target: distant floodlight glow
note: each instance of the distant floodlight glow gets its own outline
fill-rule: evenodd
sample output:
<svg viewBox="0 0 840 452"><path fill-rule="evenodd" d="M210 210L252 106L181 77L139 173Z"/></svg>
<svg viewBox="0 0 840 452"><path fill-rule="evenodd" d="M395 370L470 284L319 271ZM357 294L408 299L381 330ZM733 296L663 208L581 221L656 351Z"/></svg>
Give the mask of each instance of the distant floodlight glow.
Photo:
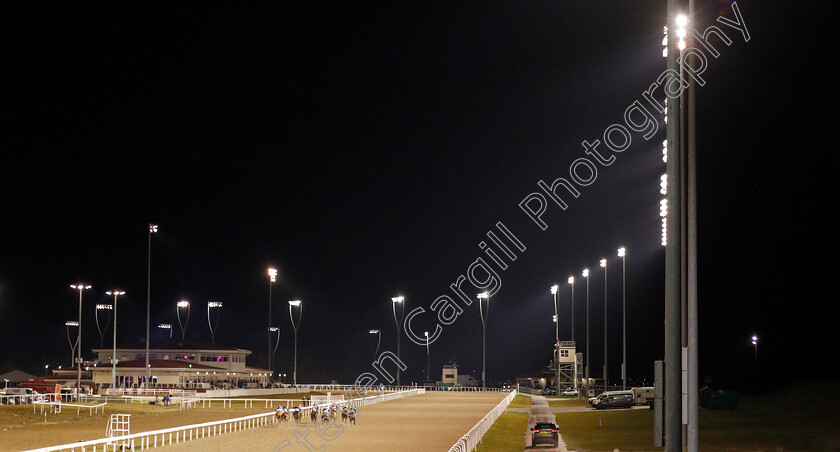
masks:
<svg viewBox="0 0 840 452"><path fill-rule="evenodd" d="M79 322L77 321L66 321L65 324L67 326L73 326L77 327L79 326Z"/></svg>
<svg viewBox="0 0 840 452"><path fill-rule="evenodd" d="M158 232L158 225L154 224L149 224L149 230L151 233L155 233Z"/></svg>
<svg viewBox="0 0 840 452"><path fill-rule="evenodd" d="M626 253L626 249L623 247L622 247L617 250L618 256L619 257L625 257Z"/></svg>
<svg viewBox="0 0 840 452"><path fill-rule="evenodd" d="M222 302L210 301L208 303L208 308L221 308L222 306Z"/></svg>
<svg viewBox="0 0 840 452"><path fill-rule="evenodd" d="M184 300L177 302L177 307L181 308L185 308L189 307L189 301L185 300Z"/></svg>
<svg viewBox="0 0 840 452"><path fill-rule="evenodd" d="M290 306L299 306L301 305L301 301L299 300L292 300L288 302Z"/></svg>
<svg viewBox="0 0 840 452"><path fill-rule="evenodd" d="M378 334L379 332L379 330L377 329L372 329L368 332L371 334Z"/></svg>
<svg viewBox="0 0 840 452"><path fill-rule="evenodd" d="M570 284L574 284L575 279L574 276L570 276L567 280L568 283Z"/></svg>
<svg viewBox="0 0 840 452"><path fill-rule="evenodd" d="M277 270L273 268L269 268L268 270L268 274L270 277L270 281L272 282L276 282Z"/></svg>
<svg viewBox="0 0 840 452"><path fill-rule="evenodd" d="M490 295L489 292L485 292L487 291L480 293L476 296L480 299L489 299Z"/></svg>
<svg viewBox="0 0 840 452"><path fill-rule="evenodd" d="M404 297L402 296L398 296L396 297L392 297L392 302L397 303L401 303L404 301Z"/></svg>
<svg viewBox="0 0 840 452"><path fill-rule="evenodd" d="M550 287L551 294L556 294L558 290L559 286L558 285L554 285Z"/></svg>
<svg viewBox="0 0 840 452"><path fill-rule="evenodd" d="M599 263L600 266L602 267L606 267L607 263L607 260L605 259L601 259Z"/></svg>
<svg viewBox="0 0 840 452"><path fill-rule="evenodd" d="M585 278L588 278L589 276L589 271L588 269L584 269L582 272L582 276Z"/></svg>
<svg viewBox="0 0 840 452"><path fill-rule="evenodd" d="M96 307L97 310L111 310L113 309L113 305L107 304L97 304Z"/></svg>
<svg viewBox="0 0 840 452"><path fill-rule="evenodd" d="M682 14L681 14L676 17L676 23L678 27L683 27L687 26L688 22L688 19L686 15Z"/></svg>
<svg viewBox="0 0 840 452"><path fill-rule="evenodd" d="M172 327L172 325L170 324L160 324L159 323L158 328L163 329L171 329Z"/></svg>

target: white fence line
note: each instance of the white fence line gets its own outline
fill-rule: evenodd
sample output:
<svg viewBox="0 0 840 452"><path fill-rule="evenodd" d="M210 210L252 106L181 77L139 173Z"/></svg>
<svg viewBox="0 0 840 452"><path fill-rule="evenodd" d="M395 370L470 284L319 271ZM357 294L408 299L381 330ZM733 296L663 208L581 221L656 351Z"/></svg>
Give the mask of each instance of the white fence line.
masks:
<svg viewBox="0 0 840 452"><path fill-rule="evenodd" d="M209 422L127 435L116 438L105 438L62 445L33 449L27 452L79 451L84 452L101 450L106 452L110 444L116 451L117 443L130 445L131 450L143 450L153 447L158 447L237 431L269 425L277 422L275 410L271 412L218 421ZM371 404L424 393L425 389L413 389L405 391L364 398L334 402L335 405L352 404L362 406ZM313 407L306 407L302 411L311 410Z"/></svg>
<svg viewBox="0 0 840 452"><path fill-rule="evenodd" d="M505 410L516 395L517 391L513 390L494 408L471 429L454 444L449 450L449 452L472 452L480 442L484 435L491 427L495 421Z"/></svg>

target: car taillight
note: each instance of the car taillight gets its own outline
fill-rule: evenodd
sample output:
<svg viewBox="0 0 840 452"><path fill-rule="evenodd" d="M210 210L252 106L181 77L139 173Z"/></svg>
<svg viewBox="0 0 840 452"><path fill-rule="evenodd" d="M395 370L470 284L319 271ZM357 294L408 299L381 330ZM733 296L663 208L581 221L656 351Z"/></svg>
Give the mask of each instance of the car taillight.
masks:
<svg viewBox="0 0 840 452"><path fill-rule="evenodd" d="M536 433L539 433L540 431L541 430L537 429L533 431Z"/></svg>
<svg viewBox="0 0 840 452"><path fill-rule="evenodd" d="M556 429L552 429L551 431L552 433L556 433L559 431Z"/></svg>

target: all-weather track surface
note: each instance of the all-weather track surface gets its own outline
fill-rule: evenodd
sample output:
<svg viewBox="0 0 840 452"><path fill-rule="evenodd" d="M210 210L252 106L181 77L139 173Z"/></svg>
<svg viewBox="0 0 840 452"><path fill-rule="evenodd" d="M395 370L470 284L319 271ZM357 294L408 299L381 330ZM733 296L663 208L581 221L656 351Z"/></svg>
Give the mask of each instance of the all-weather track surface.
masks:
<svg viewBox="0 0 840 452"><path fill-rule="evenodd" d="M319 437L307 418L297 427L292 421L287 425L274 425L201 439L166 447L170 451L285 451L289 452L313 450L351 452L385 451L416 452L446 451L503 399L505 394L473 392L428 392L424 394L360 407L356 425L342 424L338 415L336 425L323 433L324 436L336 436L333 440L327 441ZM309 446L298 442L305 439L309 441ZM284 441L289 441L289 446L280 446Z"/></svg>

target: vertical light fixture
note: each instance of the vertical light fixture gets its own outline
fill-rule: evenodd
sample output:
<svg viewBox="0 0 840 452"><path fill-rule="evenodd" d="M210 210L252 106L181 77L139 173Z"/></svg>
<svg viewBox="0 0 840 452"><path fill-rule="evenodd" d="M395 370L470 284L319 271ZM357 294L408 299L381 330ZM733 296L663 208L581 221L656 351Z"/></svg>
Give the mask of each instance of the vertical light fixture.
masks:
<svg viewBox="0 0 840 452"><path fill-rule="evenodd" d="M269 284L269 298L268 321L268 345L267 349L268 361L268 368L272 374L273 372L273 368L272 364L273 356L271 345L271 338L272 318L272 287L274 282L276 282L277 272L276 268L268 268Z"/></svg>
<svg viewBox="0 0 840 452"><path fill-rule="evenodd" d="M482 388L486 388L486 322L489 311L489 307L490 293L485 291L477 295L479 302L480 312L482 323L482 332L483 330L482 339ZM482 300L486 300L487 308L485 309L482 308Z"/></svg>
<svg viewBox="0 0 840 452"><path fill-rule="evenodd" d="M617 251L617 255L622 259L622 345L623 343L622 352L622 365L621 369L622 377L622 390L626 390L626 309L626 250L624 247L620 247Z"/></svg>
<svg viewBox="0 0 840 452"><path fill-rule="evenodd" d="M608 303L607 302L607 259L601 259L599 264L604 270L604 363L603 372L605 391L607 390L608 384L608 320L607 313L608 311L607 307Z"/></svg>
<svg viewBox="0 0 840 452"><path fill-rule="evenodd" d="M290 317L294 331L294 364L293 383L296 387L297 365L297 334L298 328L302 314L302 304L300 300L293 300L288 302L289 304L289 309ZM296 322L293 315L293 307L298 307L298 318Z"/></svg>
<svg viewBox="0 0 840 452"><path fill-rule="evenodd" d="M401 330L401 326L404 315L404 296L398 296L396 297L392 297L392 309L397 329L397 356L398 360L401 360L400 350ZM397 386L400 386L401 378L400 365L397 368ZM400 306L400 315L398 320L396 309L397 304L401 305Z"/></svg>
<svg viewBox="0 0 840 452"><path fill-rule="evenodd" d="M144 388L148 389L148 384L151 376L150 373L149 357L150 351L150 285L151 259L151 240L152 234L157 233L159 228L157 224L148 224L148 232L147 275L147 301L146 324L145 360L146 374L143 384Z"/></svg>
<svg viewBox="0 0 840 452"><path fill-rule="evenodd" d="M217 327L220 316L220 309L223 307L222 302L214 301L208 301L207 306L207 315L208 325L210 330L211 336L211 343L215 345L215 334L217 330ZM211 308L218 308L217 315L215 322L211 322L211 316L210 312Z"/></svg>
<svg viewBox="0 0 840 452"><path fill-rule="evenodd" d="M189 320L190 310L190 302L187 300L182 300L176 303L176 312L177 316L182 332L182 340L186 339L185 338L185 329L187 325ZM186 317L183 322L182 322L180 313L182 309L186 311Z"/></svg>
<svg viewBox="0 0 840 452"><path fill-rule="evenodd" d="M77 342L78 346L78 357L76 358L77 368L77 383L76 387L80 394L81 392L80 379L81 375L82 353L82 339L81 341L82 333L82 291L90 289L93 286L82 283L69 285L72 288L79 291L78 316L78 338Z"/></svg>
<svg viewBox="0 0 840 452"><path fill-rule="evenodd" d="M589 343L589 320L590 316L589 301L589 271L586 267L582 272L582 277L584 277L586 281L586 341L585 374L587 395L589 392L589 356L590 352Z"/></svg>
<svg viewBox="0 0 840 452"><path fill-rule="evenodd" d="M106 294L109 295L113 295L114 299L113 309L114 311L113 339L112 350L112 355L111 360L112 368L111 391L114 392L116 385L116 365L118 362L116 355L116 347L117 315L117 304L118 296L124 295L126 292L118 290L114 290L112 291L107 291Z"/></svg>

